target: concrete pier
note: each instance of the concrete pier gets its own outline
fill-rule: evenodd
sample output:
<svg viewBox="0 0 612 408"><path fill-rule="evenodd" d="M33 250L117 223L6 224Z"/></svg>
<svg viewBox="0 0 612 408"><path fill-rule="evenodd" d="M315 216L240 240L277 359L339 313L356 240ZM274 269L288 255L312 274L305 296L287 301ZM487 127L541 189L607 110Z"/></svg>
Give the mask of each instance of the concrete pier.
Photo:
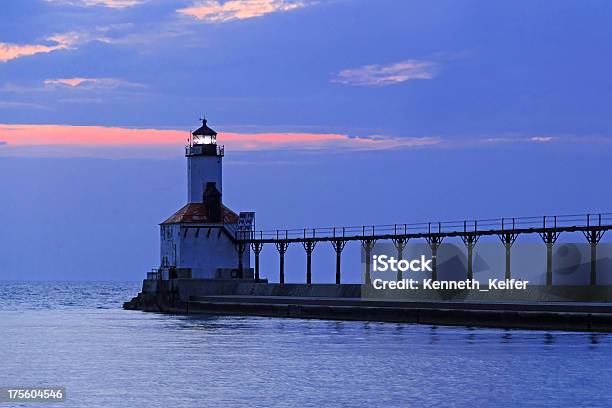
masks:
<svg viewBox="0 0 612 408"><path fill-rule="evenodd" d="M407 299L387 299L365 298L368 294L365 286L353 284L336 285L332 284L272 284L229 280L225 281L211 280L176 279L172 280L144 280L142 293L123 305L125 309L184 314L232 314L297 318L377 321L528 329L612 332L612 303L605 303L612 301L612 286L583 286L533 287L529 292L521 291L523 298L519 300L496 300L488 298L486 293L475 291L422 291L419 298Z"/></svg>

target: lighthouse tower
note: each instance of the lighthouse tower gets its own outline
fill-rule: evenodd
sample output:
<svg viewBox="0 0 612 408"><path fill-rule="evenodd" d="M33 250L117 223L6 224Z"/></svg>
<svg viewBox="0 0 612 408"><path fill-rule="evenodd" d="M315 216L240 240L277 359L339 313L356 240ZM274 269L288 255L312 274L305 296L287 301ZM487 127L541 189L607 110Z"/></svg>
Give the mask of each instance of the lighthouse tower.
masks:
<svg viewBox="0 0 612 408"><path fill-rule="evenodd" d="M187 204L166 220L160 224L160 272L162 279L252 279L253 272L250 268L250 252L248 246L240 245L237 239L240 234L253 228L254 213L244 211L238 215L223 204L222 195L222 161L224 154L224 147L216 142L217 133L207 125L207 121L203 118L202 126L192 133L186 148L188 189Z"/></svg>
<svg viewBox="0 0 612 408"><path fill-rule="evenodd" d="M216 140L217 134L214 130L207 126L207 119L202 119L202 126L192 133L189 144L186 148L186 154L188 165L188 203L199 203L203 202L203 196L205 187L208 182L214 183L217 190L222 193L222 159L224 155L224 147L217 145Z"/></svg>

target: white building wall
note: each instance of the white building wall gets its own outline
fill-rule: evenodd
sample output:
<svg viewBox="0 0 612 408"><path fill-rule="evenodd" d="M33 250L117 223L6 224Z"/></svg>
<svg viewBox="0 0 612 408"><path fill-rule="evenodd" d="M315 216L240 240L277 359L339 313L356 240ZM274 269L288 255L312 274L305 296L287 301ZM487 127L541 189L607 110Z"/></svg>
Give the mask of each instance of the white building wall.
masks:
<svg viewBox="0 0 612 408"><path fill-rule="evenodd" d="M192 272L192 278L207 279L215 278L215 275L218 268L238 269L238 254L236 247L228 237L223 233L219 234L219 228L212 228L209 238L207 235L208 228L203 227L196 238L196 228L189 228L185 236L183 228L180 235L180 255L177 266L179 268L191 268ZM243 268L250 268L250 251L246 250L243 256Z"/></svg>
<svg viewBox="0 0 612 408"><path fill-rule="evenodd" d="M180 232L180 226L177 224L169 224L165 225L160 225L160 265L164 265L164 260L165 258L169 266L176 266L180 255L180 242L179 238Z"/></svg>
<svg viewBox="0 0 612 408"><path fill-rule="evenodd" d="M207 182L215 182L218 190L222 193L222 156L188 156L188 202L195 203L199 203L203 202L203 193Z"/></svg>

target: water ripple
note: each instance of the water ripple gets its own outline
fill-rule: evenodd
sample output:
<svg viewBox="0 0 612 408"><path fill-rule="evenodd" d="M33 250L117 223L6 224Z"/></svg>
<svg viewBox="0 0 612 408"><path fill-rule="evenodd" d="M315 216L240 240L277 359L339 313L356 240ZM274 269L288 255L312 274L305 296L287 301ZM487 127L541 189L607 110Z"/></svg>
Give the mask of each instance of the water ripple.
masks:
<svg viewBox="0 0 612 408"><path fill-rule="evenodd" d="M44 283L2 282L0 288L0 385L62 385L67 387L68 401L59 407L117 407L136 406L159 407L301 407L508 406L612 406L612 397L607 391L612 372L612 340L605 334L453 327L371 322L347 322L235 316L182 316L120 310L121 303L138 293L139 283Z"/></svg>

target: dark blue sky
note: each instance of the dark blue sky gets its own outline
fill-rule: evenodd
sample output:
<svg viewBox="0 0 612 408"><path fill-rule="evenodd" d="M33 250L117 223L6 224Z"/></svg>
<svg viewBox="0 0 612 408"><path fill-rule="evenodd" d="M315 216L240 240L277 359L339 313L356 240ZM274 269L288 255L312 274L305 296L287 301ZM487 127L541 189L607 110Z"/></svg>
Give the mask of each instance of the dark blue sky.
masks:
<svg viewBox="0 0 612 408"><path fill-rule="evenodd" d="M182 138L204 112L226 146L224 201L235 210L255 210L260 227L328 226L601 211L609 210L611 197L605 186L610 173L612 69L612 4L607 1L390 1L382 0L294 1L10 0L3 3L0 18L0 215L4 230L0 243L0 279L137 279L159 263L157 224L184 203L186 192ZM295 268L288 275L301 280L302 253L295 248ZM333 258L330 250L328 267L331 275Z"/></svg>

